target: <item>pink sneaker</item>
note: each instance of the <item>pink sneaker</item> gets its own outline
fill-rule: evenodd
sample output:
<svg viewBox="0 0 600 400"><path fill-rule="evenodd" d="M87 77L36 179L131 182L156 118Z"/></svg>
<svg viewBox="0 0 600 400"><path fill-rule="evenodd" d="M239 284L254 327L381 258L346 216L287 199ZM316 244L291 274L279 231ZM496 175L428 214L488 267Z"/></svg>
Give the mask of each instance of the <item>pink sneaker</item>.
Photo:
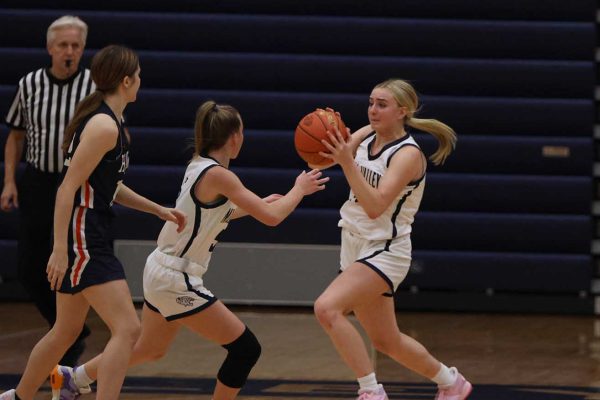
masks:
<svg viewBox="0 0 600 400"><path fill-rule="evenodd" d="M359 395L356 400L389 400L387 395L382 385L380 383L377 392L359 390L358 393Z"/></svg>
<svg viewBox="0 0 600 400"><path fill-rule="evenodd" d="M451 385L447 386L438 386L438 392L435 398L437 400L463 400L467 398L470 394L472 390L472 384L466 380L463 375L458 372L455 367L449 369L451 369L457 376L455 383Z"/></svg>

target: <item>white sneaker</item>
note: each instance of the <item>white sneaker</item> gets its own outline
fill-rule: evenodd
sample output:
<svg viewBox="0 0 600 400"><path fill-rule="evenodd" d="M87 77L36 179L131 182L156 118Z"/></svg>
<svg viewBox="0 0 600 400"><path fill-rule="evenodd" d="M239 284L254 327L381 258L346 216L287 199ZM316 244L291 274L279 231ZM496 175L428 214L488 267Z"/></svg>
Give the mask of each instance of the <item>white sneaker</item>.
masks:
<svg viewBox="0 0 600 400"><path fill-rule="evenodd" d="M11 389L1 394L0 395L0 400L14 400L16 399L15 394L16 393L15 389Z"/></svg>
<svg viewBox="0 0 600 400"><path fill-rule="evenodd" d="M82 387L77 386L74 379L74 371L71 367L56 365L50 375L50 380L52 391L52 400L74 400L79 398L83 394L90 393L92 389L88 386Z"/></svg>

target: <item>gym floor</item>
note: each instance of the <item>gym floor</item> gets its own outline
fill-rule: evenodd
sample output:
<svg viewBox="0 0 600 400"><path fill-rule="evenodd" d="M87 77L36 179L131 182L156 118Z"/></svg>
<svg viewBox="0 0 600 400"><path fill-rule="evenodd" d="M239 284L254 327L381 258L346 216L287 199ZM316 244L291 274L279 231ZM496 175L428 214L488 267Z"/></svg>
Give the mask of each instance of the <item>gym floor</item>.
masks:
<svg viewBox="0 0 600 400"><path fill-rule="evenodd" d="M456 366L475 385L470 400L600 400L600 322L592 316L566 316L444 313L398 313L400 329L423 343L433 354L447 365ZM352 399L356 397L357 385L351 372L341 361L309 308L249 307L231 307L257 335L263 347L263 353L239 399L246 400L279 399L303 400ZM131 368L126 379L121 398L125 400L143 399L210 400L215 377L225 353L223 349L200 338L188 331L182 330L165 358L159 361ZM31 303L0 303L0 391L14 387L25 365L30 350L48 328ZM384 356L372 351L378 379L384 383L390 399L434 399L436 391L434 385ZM87 320L94 333L88 338L84 361L101 351L110 335L102 321L92 312ZM47 384L40 391L35 399L51 399Z"/></svg>

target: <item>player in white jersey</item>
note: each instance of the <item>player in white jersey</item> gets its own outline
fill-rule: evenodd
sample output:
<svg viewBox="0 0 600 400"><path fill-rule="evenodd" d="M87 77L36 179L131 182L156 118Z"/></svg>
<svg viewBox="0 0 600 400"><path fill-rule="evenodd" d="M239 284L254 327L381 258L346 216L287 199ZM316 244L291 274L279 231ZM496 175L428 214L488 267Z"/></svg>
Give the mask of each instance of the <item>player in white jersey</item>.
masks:
<svg viewBox="0 0 600 400"><path fill-rule="evenodd" d="M382 277L389 286L389 291L383 295L391 297L407 274L411 261L411 243L410 239L411 225L420 204L425 184L425 174L410 182L392 199L391 203L381 214L374 218L366 214L364 209L352 191L340 211L341 219L338 225L342 228L343 235L340 268L343 271L357 260L370 267ZM411 136L407 134L387 144L374 156L369 156L371 149L375 146L376 134L372 131L357 147L355 161L368 184L376 188L385 173L392 158L399 150L407 146L419 147Z"/></svg>
<svg viewBox="0 0 600 400"><path fill-rule="evenodd" d="M378 383L364 343L356 328L347 320L346 313L353 312L376 348L401 364L439 384L437 400L464 400L470 393L473 387L456 369L447 367L436 359L417 341L399 331L394 310L393 294L408 272L411 260L411 225L420 203L425 183L426 159L416 142L405 130L405 125L433 134L439 141L439 148L430 158L436 164L441 164L453 149L457 137L451 128L437 120L415 118L414 114L418 108L418 97L412 86L404 80L389 80L379 84L372 90L369 100L368 115L370 124L358 130L345 140L338 130L329 134L330 142L323 141L330 153L319 153L340 166L351 188L350 196L341 209L342 238L340 268L341 272L315 302L315 314L342 358L355 374L360 385L358 400L388 400L385 390Z"/></svg>
<svg viewBox="0 0 600 400"><path fill-rule="evenodd" d="M243 142L243 124L237 109L209 101L201 105L196 116L194 157L187 168L176 204L176 209L186 213L189 222L180 233L174 223L166 223L159 236L157 249L148 257L144 272L144 290L145 302L142 313L142 333L133 350L129 366L162 358L179 329L185 326L205 338L223 346L228 354L218 373L213 400L230 400L235 398L260 355L261 347L250 329L205 287L202 278L208 267L217 236L232 219L250 215L266 225L275 226L284 220L296 207L304 196L323 189L329 178L321 178L321 172L317 169L299 174L291 190L284 196L274 194L262 199L245 187L236 175L228 169L230 160L237 157ZM103 357L99 356L75 370L76 387L86 388L97 376L97 369ZM69 389L69 395L61 396L60 400L74 399L80 394L77 388Z"/></svg>

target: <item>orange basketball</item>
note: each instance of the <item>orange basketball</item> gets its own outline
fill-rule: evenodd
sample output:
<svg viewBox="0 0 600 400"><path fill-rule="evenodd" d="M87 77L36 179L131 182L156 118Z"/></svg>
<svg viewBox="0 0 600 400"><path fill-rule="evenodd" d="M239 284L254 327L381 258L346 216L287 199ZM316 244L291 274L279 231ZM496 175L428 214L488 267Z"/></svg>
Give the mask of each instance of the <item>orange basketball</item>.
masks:
<svg viewBox="0 0 600 400"><path fill-rule="evenodd" d="M345 139L348 135L346 126L338 114L333 111L318 109L303 117L296 128L294 141L296 150L302 159L308 163L314 165L321 165L329 162L330 160L320 155L319 152L327 152L327 148L321 143L322 139L328 140L327 131L335 134L334 126L338 128Z"/></svg>

